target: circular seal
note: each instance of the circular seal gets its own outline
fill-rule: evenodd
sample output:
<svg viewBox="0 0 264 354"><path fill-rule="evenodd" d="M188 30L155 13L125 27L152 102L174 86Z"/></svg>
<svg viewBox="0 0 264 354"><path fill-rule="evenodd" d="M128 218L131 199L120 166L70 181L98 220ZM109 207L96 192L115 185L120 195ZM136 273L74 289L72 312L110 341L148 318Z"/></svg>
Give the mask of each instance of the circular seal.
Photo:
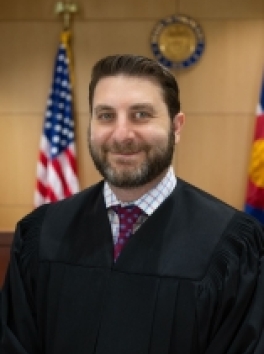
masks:
<svg viewBox="0 0 264 354"><path fill-rule="evenodd" d="M160 20L153 29L151 36L151 48L155 57L161 64L170 69L180 69L189 67L197 62L200 58L205 48L205 42L203 30L197 22L189 17L182 15L177 16L173 16Z"/></svg>

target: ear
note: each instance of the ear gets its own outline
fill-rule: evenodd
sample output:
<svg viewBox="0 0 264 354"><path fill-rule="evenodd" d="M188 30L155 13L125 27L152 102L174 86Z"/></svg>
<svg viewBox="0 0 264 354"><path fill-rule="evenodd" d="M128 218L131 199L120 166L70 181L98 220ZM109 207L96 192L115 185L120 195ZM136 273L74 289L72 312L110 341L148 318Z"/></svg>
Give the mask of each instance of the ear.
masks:
<svg viewBox="0 0 264 354"><path fill-rule="evenodd" d="M181 130L184 124L185 120L185 115L181 112L174 117L173 122L173 126L175 138L175 142L176 144L179 143L180 139L180 136Z"/></svg>

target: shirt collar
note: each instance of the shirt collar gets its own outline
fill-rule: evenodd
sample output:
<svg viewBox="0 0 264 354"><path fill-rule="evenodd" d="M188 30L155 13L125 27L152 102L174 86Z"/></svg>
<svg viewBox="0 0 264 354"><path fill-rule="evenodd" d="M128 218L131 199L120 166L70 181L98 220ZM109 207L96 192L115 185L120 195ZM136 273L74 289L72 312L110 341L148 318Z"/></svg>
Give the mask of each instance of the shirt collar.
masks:
<svg viewBox="0 0 264 354"><path fill-rule="evenodd" d="M151 215L159 206L171 193L177 184L177 180L171 165L167 173L161 181L153 188L141 197L133 202L125 203L119 201L107 182L104 183L104 189L103 191L106 207L109 208L115 205L121 204L123 206L131 204L135 204L148 215Z"/></svg>

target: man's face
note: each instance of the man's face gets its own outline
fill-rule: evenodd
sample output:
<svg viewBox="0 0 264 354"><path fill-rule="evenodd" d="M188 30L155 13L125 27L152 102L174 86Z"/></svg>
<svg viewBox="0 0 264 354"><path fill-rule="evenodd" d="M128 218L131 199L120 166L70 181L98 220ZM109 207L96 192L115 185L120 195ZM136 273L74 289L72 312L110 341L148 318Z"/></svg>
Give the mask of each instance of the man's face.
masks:
<svg viewBox="0 0 264 354"><path fill-rule="evenodd" d="M163 99L161 88L150 79L119 75L104 78L100 80L95 88L92 113L89 130L89 148L96 167L105 179L114 186L124 188L132 188L140 186L152 181L164 172L171 163L175 144L175 131L177 133L177 128L168 115L168 111Z"/></svg>

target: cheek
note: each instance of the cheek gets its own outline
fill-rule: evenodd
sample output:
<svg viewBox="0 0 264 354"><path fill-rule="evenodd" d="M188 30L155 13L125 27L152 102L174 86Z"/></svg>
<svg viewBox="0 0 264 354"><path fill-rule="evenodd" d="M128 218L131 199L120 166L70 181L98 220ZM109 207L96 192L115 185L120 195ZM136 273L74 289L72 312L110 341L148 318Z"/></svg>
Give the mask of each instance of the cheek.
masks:
<svg viewBox="0 0 264 354"><path fill-rule="evenodd" d="M96 127L91 126L90 131L90 139L91 143L98 145L100 145L107 141L109 135L107 131L103 129L99 129Z"/></svg>
<svg viewBox="0 0 264 354"><path fill-rule="evenodd" d="M155 143L159 143L160 144L168 140L168 135L169 129L170 128L166 129L162 127L148 127L148 128L144 133L144 137L145 141L151 144Z"/></svg>

